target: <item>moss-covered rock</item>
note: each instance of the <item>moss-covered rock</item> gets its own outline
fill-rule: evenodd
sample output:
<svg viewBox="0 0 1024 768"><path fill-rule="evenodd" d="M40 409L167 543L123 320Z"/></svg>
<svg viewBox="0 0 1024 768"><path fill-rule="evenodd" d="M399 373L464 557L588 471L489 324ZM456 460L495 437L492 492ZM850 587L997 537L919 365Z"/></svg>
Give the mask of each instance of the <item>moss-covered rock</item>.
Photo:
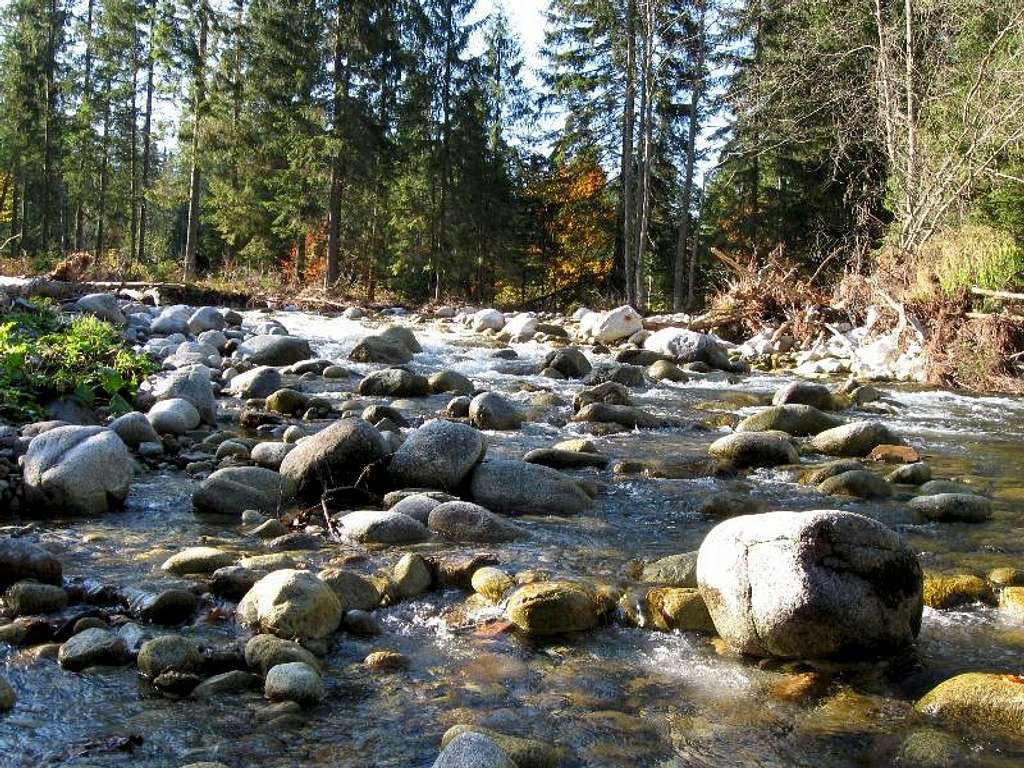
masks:
<svg viewBox="0 0 1024 768"><path fill-rule="evenodd" d="M656 628L665 631L676 630L715 633L715 627L707 608L698 590L689 588L656 588L647 593L648 612Z"/></svg>
<svg viewBox="0 0 1024 768"><path fill-rule="evenodd" d="M493 603L499 602L509 590L515 586L514 580L504 571L494 567L486 566L476 570L473 574L471 580L472 587L475 592L482 595Z"/></svg>
<svg viewBox="0 0 1024 768"><path fill-rule="evenodd" d="M510 597L506 610L506 618L527 634L542 636L577 632L592 628L598 624L598 607L592 591L580 584L566 581L543 581L521 587Z"/></svg>
<svg viewBox="0 0 1024 768"><path fill-rule="evenodd" d="M1016 586L1003 588L999 597L999 606L1002 611L1017 619L1024 619L1024 587Z"/></svg>
<svg viewBox="0 0 1024 768"><path fill-rule="evenodd" d="M995 599L992 589L986 581L976 576L967 574L955 575L940 575L930 574L925 577L923 594L925 605L935 609L949 609L975 602L981 602L993 604Z"/></svg>
<svg viewBox="0 0 1024 768"><path fill-rule="evenodd" d="M876 474L868 470L861 469L844 472L829 478L817 486L820 492L830 495L850 496L860 498L884 498L892 495L892 489L888 481Z"/></svg>
<svg viewBox="0 0 1024 768"><path fill-rule="evenodd" d="M935 715L947 720L964 722L983 728L996 728L1024 735L1024 677L1014 675L972 672L958 675L938 685L916 703L916 709L923 713Z"/></svg>
<svg viewBox="0 0 1024 768"><path fill-rule="evenodd" d="M810 405L800 404L784 404L771 406L742 420L736 427L737 432L758 432L779 430L794 436L804 436L813 435L842 425L843 421Z"/></svg>

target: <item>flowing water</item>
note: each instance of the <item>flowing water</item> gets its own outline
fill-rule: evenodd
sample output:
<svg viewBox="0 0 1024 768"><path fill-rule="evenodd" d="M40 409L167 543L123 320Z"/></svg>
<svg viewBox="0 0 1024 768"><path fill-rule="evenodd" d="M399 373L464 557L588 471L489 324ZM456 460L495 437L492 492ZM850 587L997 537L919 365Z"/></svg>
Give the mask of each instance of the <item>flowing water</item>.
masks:
<svg viewBox="0 0 1024 768"><path fill-rule="evenodd" d="M289 727L267 726L263 698L258 691L204 702L171 699L156 692L131 667L94 669L78 675L62 671L51 656L13 647L3 649L7 678L18 692L19 706L0 720L0 766L121 765L177 766L200 760L219 760L230 766L430 766L447 727L468 721L562 747L566 766L862 766L916 764L899 756L907 737L942 742L941 728L963 749L954 765L1024 765L1024 742L938 723L914 712L912 701L939 681L962 670L1023 671L1024 624L980 605L943 613L926 609L916 657L834 670L829 690L810 703L792 703L766 693L801 665L757 663L730 655L708 637L610 626L557 642L532 642L514 634L482 635L472 628L500 609L480 607L463 592L448 589L380 611L387 633L368 641L340 634L327 660L327 699ZM727 489L756 497L773 509L843 508L876 517L901 530L930 571L983 573L995 566L1024 566L1020 519L1024 505L1024 400L886 387L886 401L847 416L882 418L927 456L937 477L962 479L992 495L995 516L986 524L918 524L904 506L906 495L882 502L836 501L798 484L788 470L758 471L744 477L710 479L667 470L617 476L609 470L577 473L602 486L592 510L574 518L524 518L531 537L494 550L509 572L531 569L625 585L633 562L696 549L714 522L699 515L698 506L710 493ZM97 519L46 524L39 538L62 553L66 574L144 590L183 584L158 570L161 561L182 548L205 542L249 552L257 548L235 525L198 520L189 508L193 480L170 470L137 477L125 511ZM549 350L538 343L514 344L519 361L497 361L482 339L455 327L415 327L424 349L412 365L424 373L450 368L526 404L523 382L556 391L568 402L580 385L522 374ZM635 394L638 405L654 413L694 416L712 424L731 413L742 417L785 381L779 377L754 375L734 382L721 375ZM617 460L632 459L670 468L702 459L715 429L634 431L594 439L599 450ZM514 456L580 433L567 407L540 409L520 433L489 433L490 453ZM317 355L341 360L369 329L358 322L288 312L277 316L294 333L312 339ZM207 645L232 642L239 631L217 611L204 611L196 625L180 630ZM486 548L432 544L372 552L367 570L394 562L405 551L452 555ZM369 670L360 662L380 647L399 650L410 658L409 669L398 673ZM440 395L401 404L410 417L433 415L449 398ZM143 738L131 751L117 748L132 734ZM354 389L355 378L334 388ZM312 555L315 565L333 553Z"/></svg>

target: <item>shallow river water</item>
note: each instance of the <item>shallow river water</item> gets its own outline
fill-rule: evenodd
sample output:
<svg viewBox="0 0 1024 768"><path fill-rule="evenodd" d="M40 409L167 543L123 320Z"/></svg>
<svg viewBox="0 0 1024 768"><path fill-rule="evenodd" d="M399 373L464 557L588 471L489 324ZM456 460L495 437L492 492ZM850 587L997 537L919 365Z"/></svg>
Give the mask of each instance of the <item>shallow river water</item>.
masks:
<svg viewBox="0 0 1024 768"><path fill-rule="evenodd" d="M467 603L467 593L449 589L378 611L388 632L369 641L339 634L327 661L327 699L290 728L266 728L259 691L203 702L168 699L143 682L134 667L92 669L80 675L62 671L52 657L37 658L30 649L2 647L5 675L18 692L18 707L0 720L0 766L173 766L213 759L234 766L430 767L448 726L469 722L555 744L563 750L563 766L843 766L916 765L903 752L907 739L943 743L942 730L958 742L961 765L1024 766L1024 742L938 723L913 711L913 701L938 682L962 670L1024 672L1024 624L983 606L939 612L927 609L915 657L835 670L828 690L809 703L791 703L766 692L801 666L760 664L730 655L708 637L610 626L557 642L535 642L507 632L490 638L473 630L480 620L501 612ZM665 479L680 472L616 475L610 470L578 472L602 487L593 509L575 518L524 518L531 537L493 550L510 573L529 568L626 585L631 563L696 549L714 521L700 516L697 505L710 493L728 489L761 499L772 509L845 508L876 517L902 531L928 571L984 573L995 566L1024 567L1024 400L885 387L887 399L859 416L883 419L927 457L936 475L977 485L994 499L994 519L983 524L919 523L905 509L906 494L884 502L836 501L798 484L789 470L758 471L742 478ZM88 577L124 587L163 588L183 583L158 569L167 555L202 542L249 552L257 547L235 526L198 520L189 504L194 480L170 470L137 477L125 511L97 519L46 523L39 538L61 552L66 577ZM514 344L519 361L497 361L483 339L456 327L415 326L424 349L412 366L427 373L449 367L524 404L535 393L515 391L525 381L570 398L581 385L506 372L542 359L548 348L535 343ZM785 380L756 374L731 383L722 376L635 393L636 404L652 412L687 416L709 423L750 412ZM703 458L718 428L627 432L593 439L600 451L617 460L661 461L670 469ZM520 433L488 433L491 454L515 456L580 433L567 407L539 409ZM311 338L317 355L342 361L369 325L294 313L276 315L293 333ZM205 644L234 641L239 634L232 620L207 612L195 625L179 630ZM367 569L393 563L405 550L444 555L487 548L426 544L372 553ZM409 669L398 673L366 669L361 659L380 647L401 651L411 659ZM443 408L449 397L435 396L402 405L409 416L429 416ZM130 752L113 748L133 734L143 738ZM339 400L358 380L337 382ZM350 365L358 373L374 366Z"/></svg>

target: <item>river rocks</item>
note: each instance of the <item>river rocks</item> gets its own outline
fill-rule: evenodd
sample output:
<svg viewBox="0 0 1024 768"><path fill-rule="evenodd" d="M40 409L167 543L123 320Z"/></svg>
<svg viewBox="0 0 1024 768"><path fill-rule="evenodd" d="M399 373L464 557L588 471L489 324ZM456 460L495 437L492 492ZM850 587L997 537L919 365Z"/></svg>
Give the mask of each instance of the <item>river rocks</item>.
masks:
<svg viewBox="0 0 1024 768"><path fill-rule="evenodd" d="M202 701L224 695L228 695L257 688L262 682L259 676L240 670L231 670L226 672L212 676L202 681L192 690L190 695L192 699Z"/></svg>
<svg viewBox="0 0 1024 768"><path fill-rule="evenodd" d="M632 406L632 400L626 387L617 382L605 382L596 386L584 389L577 393L573 399L573 412L578 412L590 404L602 404L628 406Z"/></svg>
<svg viewBox="0 0 1024 768"><path fill-rule="evenodd" d="M197 672L201 666L202 658L198 648L191 640L179 635L163 635L143 643L138 653L137 664L140 672L146 677L155 678L166 671L187 672Z"/></svg>
<svg viewBox="0 0 1024 768"><path fill-rule="evenodd" d="M313 355L308 341L298 337L283 335L259 335L248 339L238 347L237 353L240 359L244 360L254 365L284 366L308 359Z"/></svg>
<svg viewBox="0 0 1024 768"><path fill-rule="evenodd" d="M523 586L516 590L509 599L506 608L506 618L529 635L540 636L563 634L587 630L596 626L599 618L596 600L588 589L574 582L562 581L542 581Z"/></svg>
<svg viewBox="0 0 1024 768"><path fill-rule="evenodd" d="M690 588L663 587L648 591L646 597L647 616L651 621L653 628L662 631L693 631L713 634L716 630L711 617L698 589Z"/></svg>
<svg viewBox="0 0 1024 768"><path fill-rule="evenodd" d="M568 379L582 378L591 372L592 368L590 363L580 350L571 347L552 351L546 357L541 368L555 370Z"/></svg>
<svg viewBox="0 0 1024 768"><path fill-rule="evenodd" d="M5 592L4 597L8 610L15 616L24 616L56 612L65 608L68 604L68 596L64 589L58 586L31 581L20 581L10 586Z"/></svg>
<svg viewBox="0 0 1024 768"><path fill-rule="evenodd" d="M143 409L147 410L155 402L178 398L186 400L195 408L204 423L212 424L216 423L217 405L210 378L212 372L206 366L195 365L177 370L158 379L153 385L150 395L152 402ZM141 401L148 399L144 395L137 399Z"/></svg>
<svg viewBox="0 0 1024 768"><path fill-rule="evenodd" d="M832 428L819 433L810 441L810 445L814 450L828 455L846 457L865 457L878 445L886 444L899 445L903 441L885 425L879 422L859 421Z"/></svg>
<svg viewBox="0 0 1024 768"><path fill-rule="evenodd" d="M679 383L683 383L689 381L689 376L680 368L675 364L666 360L657 360L650 364L646 371L647 376L656 381L667 381Z"/></svg>
<svg viewBox="0 0 1024 768"><path fill-rule="evenodd" d="M365 544L393 544L414 543L426 540L429 536L429 532L423 524L403 514L392 511L362 510L349 513L339 519L344 537L352 541Z"/></svg>
<svg viewBox="0 0 1024 768"><path fill-rule="evenodd" d="M893 492L889 483L882 477L868 470L861 469L844 472L826 479L817 487L821 492L830 495L841 495L862 498L883 498L891 496Z"/></svg>
<svg viewBox="0 0 1024 768"><path fill-rule="evenodd" d="M407 486L436 488L449 490L459 486L472 469L483 457L486 451L486 443L483 435L476 429L464 424L440 420L431 420L407 436L403 444L394 454L389 469L397 481Z"/></svg>
<svg viewBox="0 0 1024 768"><path fill-rule="evenodd" d="M244 399L253 398L265 398L282 388L283 379L279 371L275 368L268 366L259 366L233 377L230 381L230 388L233 394Z"/></svg>
<svg viewBox="0 0 1024 768"><path fill-rule="evenodd" d="M457 735L447 744L431 768L517 768L517 764L489 737L477 732L465 732Z"/></svg>
<svg viewBox="0 0 1024 768"><path fill-rule="evenodd" d="M628 338L642 329L642 319L639 313L630 306L622 306L616 309L601 314L591 321L588 328L591 337L598 343L607 344Z"/></svg>
<svg viewBox="0 0 1024 768"><path fill-rule="evenodd" d="M26 539L8 538L0 538L0 590L26 578L49 584L60 585L62 577L62 567L60 562L53 554L36 544Z"/></svg>
<svg viewBox="0 0 1024 768"><path fill-rule="evenodd" d="M122 504L127 496L133 473L132 460L123 442L112 430L97 427L62 426L42 433L32 439L24 459L23 477L28 510L38 513L57 513L83 515L100 514Z"/></svg>
<svg viewBox="0 0 1024 768"><path fill-rule="evenodd" d="M381 598L381 593L376 583L370 579L354 572L336 568L325 568L319 572L318 577L334 591L344 611L348 612L352 610L371 611L379 605Z"/></svg>
<svg viewBox="0 0 1024 768"><path fill-rule="evenodd" d="M62 667L71 671L79 671L92 666L105 665L120 665L127 661L127 648L123 639L111 631L98 628L90 628L76 634L62 644L58 652L58 661Z"/></svg>
<svg viewBox="0 0 1024 768"><path fill-rule="evenodd" d="M383 439L375 428L362 419L351 418L338 421L316 434L302 440L282 461L280 472L283 477L296 484L299 494L307 498L318 496L326 488L342 487L354 484L366 466L384 457L386 449Z"/></svg>
<svg viewBox="0 0 1024 768"><path fill-rule="evenodd" d="M360 395L403 397L414 397L423 396L429 393L429 385L426 378L401 368L390 368L369 374L360 381L358 391Z"/></svg>
<svg viewBox="0 0 1024 768"><path fill-rule="evenodd" d="M986 581L974 575L966 574L948 576L928 574L924 580L923 593L924 604L934 609L941 610L949 609L976 602L995 604L995 597L991 587Z"/></svg>
<svg viewBox="0 0 1024 768"><path fill-rule="evenodd" d="M266 400L266 409L272 412L288 416L300 414L305 410L310 399L308 395L291 388L282 388L272 393Z"/></svg>
<svg viewBox="0 0 1024 768"><path fill-rule="evenodd" d="M179 576L211 574L220 568L232 565L237 558L233 555L218 548L203 546L186 549L170 557L161 565L161 569Z"/></svg>
<svg viewBox="0 0 1024 768"><path fill-rule="evenodd" d="M890 482L900 484L920 486L932 479L932 471L930 466L926 463L918 461L913 463L902 465L889 474L887 478Z"/></svg>
<svg viewBox="0 0 1024 768"><path fill-rule="evenodd" d="M159 442L159 437L146 415L136 411L132 411L117 418L110 425L110 429L116 433L129 448L137 449L141 443L152 443Z"/></svg>
<svg viewBox="0 0 1024 768"><path fill-rule="evenodd" d="M502 336L514 342L521 342L531 340L537 331L539 322L536 317L525 313L520 313L511 318L502 329Z"/></svg>
<svg viewBox="0 0 1024 768"><path fill-rule="evenodd" d="M660 584L671 587L697 588L696 568L697 552L688 552L675 555L671 555L645 565L642 570L641 577L643 581Z"/></svg>
<svg viewBox="0 0 1024 768"><path fill-rule="evenodd" d="M272 634L257 634L248 640L244 649L244 658L247 665L264 676L275 666L286 663L295 662L302 662L315 669L319 669L319 663L311 652L298 643Z"/></svg>
<svg viewBox="0 0 1024 768"><path fill-rule="evenodd" d="M181 305L175 305L163 309L153 320L150 326L151 332L156 335L169 335L180 334L184 335L189 332L188 321L191 316L191 311L189 307Z"/></svg>
<svg viewBox="0 0 1024 768"><path fill-rule="evenodd" d="M469 418L474 427L484 430L507 431L519 429L524 419L523 415L514 404L497 393L487 392L478 395L471 400L469 411Z"/></svg>
<svg viewBox="0 0 1024 768"><path fill-rule="evenodd" d="M227 325L225 318L217 308L206 306L198 309L190 316L187 322L188 329L192 334L197 336L203 332L212 331L222 331Z"/></svg>
<svg viewBox="0 0 1024 768"><path fill-rule="evenodd" d="M74 310L83 313L90 314L117 327L124 326L126 319L115 296L111 294L101 293L94 293L83 296L77 300L73 306Z"/></svg>
<svg viewBox="0 0 1024 768"><path fill-rule="evenodd" d="M799 455L792 443L776 434L759 432L740 432L724 436L710 445L709 452L715 458L729 463L739 468L764 467L798 463Z"/></svg>
<svg viewBox="0 0 1024 768"><path fill-rule="evenodd" d="M938 479L928 481L921 486L919 490L919 495L924 496L929 496L941 494L953 494L980 495L977 489L963 483L949 480Z"/></svg>
<svg viewBox="0 0 1024 768"><path fill-rule="evenodd" d="M482 595L493 603L498 603L515 585L514 579L502 570L491 566L485 566L474 571L471 578L471 587L477 593Z"/></svg>
<svg viewBox="0 0 1024 768"><path fill-rule="evenodd" d="M327 636L337 628L341 621L342 608L333 590L309 572L290 569L283 569L271 573L259 580L238 604L236 611L236 619L246 626L257 627L262 631L287 638L318 638Z"/></svg>
<svg viewBox="0 0 1024 768"><path fill-rule="evenodd" d="M565 515L577 514L591 505L591 499L571 478L551 468L517 461L500 459L485 461L477 466L470 476L469 492L474 501L490 510L519 514L542 514Z"/></svg>
<svg viewBox="0 0 1024 768"><path fill-rule="evenodd" d="M999 595L998 604L1000 611L1009 616L1015 619L1020 620L1024 619L1024 587L1020 586L1007 586L1002 588Z"/></svg>
<svg viewBox="0 0 1024 768"><path fill-rule="evenodd" d="M265 515L276 515L286 503L296 495L296 484L291 478L265 468L244 466L246 467L229 467L218 470L201 483L193 498L193 505L198 513L240 517L243 510L254 509Z"/></svg>
<svg viewBox="0 0 1024 768"><path fill-rule="evenodd" d="M488 308L480 310L473 315L471 321L472 330L478 333L487 330L499 331L503 329L506 323L504 315L497 310Z"/></svg>
<svg viewBox="0 0 1024 768"><path fill-rule="evenodd" d="M319 674L312 666L302 662L290 662L273 666L267 673L264 691L267 698L273 701L294 701L304 706L311 706L320 702L324 696L324 687Z"/></svg>
<svg viewBox="0 0 1024 768"><path fill-rule="evenodd" d="M709 335L681 328L668 327L657 331L647 338L643 344L644 350L671 358L678 363L705 363L714 368L729 369L729 360L726 350L718 340Z"/></svg>
<svg viewBox="0 0 1024 768"><path fill-rule="evenodd" d="M430 567L422 556L414 553L406 553L395 565L392 574L395 594L400 598L405 599L413 598L429 590L433 581L433 575Z"/></svg>
<svg viewBox="0 0 1024 768"><path fill-rule="evenodd" d="M464 395L471 395L475 390L475 386L469 378L455 371L446 370L437 372L429 376L427 380L430 392L437 394L448 392Z"/></svg>
<svg viewBox="0 0 1024 768"><path fill-rule="evenodd" d="M459 736L465 733L480 734L490 739L505 752L517 768L558 768L562 761L561 752L556 748L537 740L512 736L476 725L460 724L448 729L442 738L442 748L446 747Z"/></svg>
<svg viewBox="0 0 1024 768"><path fill-rule="evenodd" d="M680 426L675 420L655 416L635 407L598 402L585 405L571 419L575 422L587 422L619 425L628 429L657 429L672 426Z"/></svg>
<svg viewBox="0 0 1024 768"><path fill-rule="evenodd" d="M995 728L1017 734L1024 734L1024 678L1010 674L998 674L971 672L958 675L939 684L916 703L915 707L919 712L937 716L947 721L967 723L982 728Z"/></svg>
<svg viewBox="0 0 1024 768"><path fill-rule="evenodd" d="M357 344L349 354L349 359L357 362L386 364L391 365L403 365L413 360L413 352L398 338L394 336L372 335L365 338Z"/></svg>
<svg viewBox="0 0 1024 768"><path fill-rule="evenodd" d="M428 519L428 529L451 541L464 542L495 543L515 540L520 535L516 528L490 511L476 504L468 502L456 501L441 504L430 511Z"/></svg>
<svg viewBox="0 0 1024 768"><path fill-rule="evenodd" d="M843 422L839 419L809 405L799 404L785 404L766 408L742 420L736 427L736 431L745 432L782 431L794 436L802 436L815 435L826 430L841 426Z"/></svg>
<svg viewBox="0 0 1024 768"><path fill-rule="evenodd" d="M918 496L908 501L908 506L921 515L925 519L938 522L965 522L970 523L983 522L989 519L992 513L990 500L982 496L971 494L949 493L941 493L932 495Z"/></svg>
<svg viewBox="0 0 1024 768"><path fill-rule="evenodd" d="M200 414L189 401L181 398L173 398L157 402L148 412L147 417L155 431L162 434L182 435L197 428L201 422Z"/></svg>
<svg viewBox="0 0 1024 768"><path fill-rule="evenodd" d="M825 385L807 382L793 382L785 385L775 392L772 401L773 405L800 404L810 406L821 411L837 410L837 403L831 391Z"/></svg>
<svg viewBox="0 0 1024 768"><path fill-rule="evenodd" d="M156 594L150 593L142 593L132 600L129 606L129 613L141 621L168 626L174 626L191 621L198 607L198 600L192 592L182 589L165 589Z"/></svg>
<svg viewBox="0 0 1024 768"><path fill-rule="evenodd" d="M5 678L0 677L0 712L7 712L14 708L17 701L17 696L14 690Z"/></svg>
<svg viewBox="0 0 1024 768"><path fill-rule="evenodd" d="M709 533L699 549L697 573L700 590L720 635L737 651L751 655L802 658L845 658L896 653L914 641L920 627L922 607L922 573L914 553L894 532L878 522L856 514L834 511L818 511L809 513L779 512L735 518L720 524Z"/></svg>
<svg viewBox="0 0 1024 768"><path fill-rule="evenodd" d="M426 525L430 511L443 502L429 495L420 493L411 495L401 499L390 507L390 511L406 515Z"/></svg>
<svg viewBox="0 0 1024 768"><path fill-rule="evenodd" d="M590 467L602 469L608 465L609 461L608 457L600 454L556 449L557 448L543 448L530 451L522 458L525 462L543 465L556 469L578 469Z"/></svg>
<svg viewBox="0 0 1024 768"><path fill-rule="evenodd" d="M294 448L294 444L279 442L265 442L258 444L251 449L250 454L251 460L261 467L275 471L278 471L285 458Z"/></svg>

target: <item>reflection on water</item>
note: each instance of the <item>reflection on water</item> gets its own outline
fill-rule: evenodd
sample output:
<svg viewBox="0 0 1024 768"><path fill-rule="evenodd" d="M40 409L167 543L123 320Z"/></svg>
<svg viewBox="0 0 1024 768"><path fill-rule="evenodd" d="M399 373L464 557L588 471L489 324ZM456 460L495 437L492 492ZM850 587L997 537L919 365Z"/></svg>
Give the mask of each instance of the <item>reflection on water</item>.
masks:
<svg viewBox="0 0 1024 768"><path fill-rule="evenodd" d="M382 610L386 635L369 641L340 634L328 660L326 703L287 722L267 723L266 704L257 691L203 703L171 700L155 692L130 668L64 673L49 654L7 647L5 675L18 692L19 705L0 721L0 766L131 765L176 766L201 760L220 760L230 766L430 766L443 732L456 723L470 722L545 741L564 749L564 766L866 766L895 764L907 738L959 744L959 764L1005 766L1024 763L1024 744L987 734L946 730L914 713L911 700L948 675L971 668L1021 672L1024 624L1004 618L996 609L975 607L953 612L926 611L917 656L891 664L828 671L823 690L807 701L788 701L765 693L800 665L757 664L735 658L708 637L609 627L569 640L537 644L507 633L485 638L470 629L476 621L501 614L451 590ZM592 438L600 450L617 460L660 462L660 470L621 476L586 469L578 474L602 485L595 508L574 519L525 518L531 536L497 551L503 567L513 572L527 568L624 584L631 562L695 549L714 522L699 515L699 504L711 493L727 490L755 496L774 510L832 507L837 503L797 484L789 471L761 471L744 478L690 477L671 468L703 457L715 431L659 430ZM930 570L983 573L994 566L1024 566L1020 519L1024 494L1024 400L895 388L881 405L885 420L927 456L938 476L966 481L993 495L995 517L985 525L915 524L899 497L881 502L842 501L837 506L871 515L900 528ZM259 548L234 527L200 522L190 512L191 481L177 474L153 474L135 482L126 512L99 519L51 525L42 538L62 553L66 574L144 590L183 584L157 568L171 552L203 542L245 553ZM539 362L548 349L535 343L513 345L521 360L502 362L465 331L415 328L424 349L412 365L425 373L451 367L526 404L531 395L512 386L524 380L571 398L581 385L502 373L514 364ZM730 384L724 376L655 388L635 395L639 406L656 413L715 415L693 407L705 401L742 415L782 383L778 377L756 375ZM492 453L515 456L581 432L566 407L541 409L519 435L489 434ZM310 337L319 355L341 360L367 331L362 323L297 314L278 315L291 331ZM410 669L397 673L368 670L360 660L381 647L400 651L410 658ZM183 631L212 646L235 640L234 626L213 618ZM428 544L415 548L421 552L468 553L482 549ZM447 398L432 396L418 405L421 415L441 409ZM373 566L391 564L402 550L374 554ZM116 749L132 733L144 738L132 753Z"/></svg>

